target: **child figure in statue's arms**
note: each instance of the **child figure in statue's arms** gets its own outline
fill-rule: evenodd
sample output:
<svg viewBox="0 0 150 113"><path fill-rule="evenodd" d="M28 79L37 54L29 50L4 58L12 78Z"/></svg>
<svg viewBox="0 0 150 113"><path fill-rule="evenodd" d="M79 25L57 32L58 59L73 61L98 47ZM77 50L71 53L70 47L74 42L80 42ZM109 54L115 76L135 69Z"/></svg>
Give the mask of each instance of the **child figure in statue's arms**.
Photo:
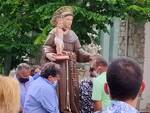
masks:
<svg viewBox="0 0 150 113"><path fill-rule="evenodd" d="M64 47L63 36L65 33L66 35L68 31L63 31L63 17L61 16L57 16L56 19L55 24L55 28L52 29L52 31L55 35L54 42L56 46L56 51L57 55L61 55L59 56L64 55L62 54L66 52L63 51Z"/></svg>

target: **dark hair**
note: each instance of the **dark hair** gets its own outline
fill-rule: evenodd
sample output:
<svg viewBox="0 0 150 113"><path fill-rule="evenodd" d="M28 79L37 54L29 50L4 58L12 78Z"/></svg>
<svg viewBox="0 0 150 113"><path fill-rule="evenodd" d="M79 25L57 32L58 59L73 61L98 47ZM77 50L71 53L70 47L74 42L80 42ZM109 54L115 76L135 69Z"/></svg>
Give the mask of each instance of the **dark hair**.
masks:
<svg viewBox="0 0 150 113"><path fill-rule="evenodd" d="M41 72L41 77L46 78L46 80L49 76L56 77L60 72L60 68L58 64L51 62L47 63L46 63L42 69Z"/></svg>
<svg viewBox="0 0 150 113"><path fill-rule="evenodd" d="M113 61L109 66L107 72L107 81L110 91L110 92L112 99L114 99L124 101L130 99L134 99L136 98L140 88L143 78L143 74L141 69L137 62L136 62L133 60L132 59L123 57L124 58L119 58Z"/></svg>

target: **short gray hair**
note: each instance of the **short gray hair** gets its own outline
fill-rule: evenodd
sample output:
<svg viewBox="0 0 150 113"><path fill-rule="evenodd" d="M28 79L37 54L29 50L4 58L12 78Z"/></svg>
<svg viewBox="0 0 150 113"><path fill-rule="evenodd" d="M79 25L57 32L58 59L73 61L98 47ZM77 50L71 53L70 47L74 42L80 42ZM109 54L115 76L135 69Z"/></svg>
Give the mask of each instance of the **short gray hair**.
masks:
<svg viewBox="0 0 150 113"><path fill-rule="evenodd" d="M30 70L30 66L26 63L20 63L17 67L16 72L23 70L21 69Z"/></svg>

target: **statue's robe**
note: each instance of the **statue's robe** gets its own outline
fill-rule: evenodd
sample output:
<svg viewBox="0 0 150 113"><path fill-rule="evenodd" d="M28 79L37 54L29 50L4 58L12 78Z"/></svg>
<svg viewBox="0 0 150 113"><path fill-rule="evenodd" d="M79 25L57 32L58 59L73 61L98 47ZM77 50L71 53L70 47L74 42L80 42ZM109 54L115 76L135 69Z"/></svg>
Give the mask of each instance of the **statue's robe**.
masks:
<svg viewBox="0 0 150 113"><path fill-rule="evenodd" d="M61 67L61 71L59 84L58 89L59 94L59 98L60 112L63 113L71 113L67 111L68 107L70 107L72 113L79 113L79 108L80 110L79 103L79 83L78 78L76 65L76 61L79 62L88 62L90 59L90 55L82 49L78 38L76 34L71 30L63 37L64 45L64 51L70 52L69 53L68 70L67 67L67 62L66 60L62 60L56 61ZM46 58L46 53L56 53L56 46L54 42L55 34L52 32L50 32L43 46L43 49L42 62L45 63L50 61ZM68 71L69 79L67 83L67 69ZM67 94L67 87L69 91L69 92L68 96Z"/></svg>

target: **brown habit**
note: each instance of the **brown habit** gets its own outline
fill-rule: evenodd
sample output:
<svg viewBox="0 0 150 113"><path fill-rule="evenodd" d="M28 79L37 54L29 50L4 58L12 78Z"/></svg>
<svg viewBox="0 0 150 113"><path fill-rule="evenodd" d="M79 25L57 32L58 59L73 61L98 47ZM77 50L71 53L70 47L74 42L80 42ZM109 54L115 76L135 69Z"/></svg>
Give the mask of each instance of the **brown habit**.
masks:
<svg viewBox="0 0 150 113"><path fill-rule="evenodd" d="M76 70L76 61L81 62L88 62L90 59L89 54L82 50L81 47L79 40L76 34L71 30L65 35L64 36L64 40L63 38L64 44L64 50L69 52L69 56L70 58L68 62L68 71L69 79L67 83L67 62L66 60L56 61L56 63L60 64L61 68L61 72L59 84L59 98L60 112L62 113L79 113L79 89L78 76ZM54 42L54 40L55 34L54 34L51 32L50 32L45 43L43 47L43 54L42 59L43 63L48 62L50 61L45 57L46 52L47 53L56 53L56 46ZM69 90L69 94L67 94L67 87ZM68 105L71 109L71 112L68 109ZM69 101L67 100L68 98L69 100Z"/></svg>

